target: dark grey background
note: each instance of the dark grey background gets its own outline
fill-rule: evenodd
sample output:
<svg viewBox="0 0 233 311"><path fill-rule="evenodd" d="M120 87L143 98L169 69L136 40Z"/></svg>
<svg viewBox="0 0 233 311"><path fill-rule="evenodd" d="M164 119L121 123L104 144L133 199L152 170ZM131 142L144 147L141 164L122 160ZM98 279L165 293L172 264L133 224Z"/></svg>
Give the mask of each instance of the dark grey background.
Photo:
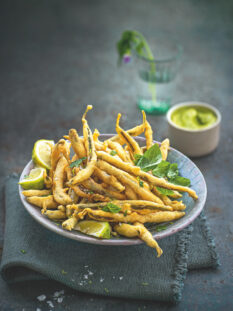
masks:
<svg viewBox="0 0 233 311"><path fill-rule="evenodd" d="M0 154L1 167L0 174L0 184L4 186L4 177L13 172L20 172L30 158L34 141L40 138L58 139L72 127L81 128L80 118L87 104L94 104L94 111L87 114L91 128L97 127L102 133L113 132L117 112L124 112L123 126L131 127L139 123L142 117L135 105L137 80L133 66L117 69L115 44L124 29L136 29L151 37L159 33L176 36L184 47L185 52L180 73L176 81L176 92L174 96L174 103L189 100L202 100L214 105L221 111L223 117L220 145L216 152L208 156L194 160L205 176L208 188L208 196L206 211L219 253L222 265L218 271L195 271L188 273L181 303L177 307L155 302L122 301L81 294L52 281L27 283L8 286L0 277L0 310L36 310L37 306L44 310L49 310L47 304L40 304L35 297L41 294L51 295L58 289L65 289L66 298L61 305L56 305L55 310L85 310L89 308L95 310L229 310L232 306L232 254L233 231L232 218L233 187L232 176L233 93L232 89L233 67L233 1L196 1L192 0L166 1L128 1L124 0L112 1L76 1L34 0L6 1L0 2L0 103L1 107ZM155 133L155 138L159 140L167 135L167 125L164 117L148 116ZM0 247L3 241L3 225L1 225Z"/></svg>

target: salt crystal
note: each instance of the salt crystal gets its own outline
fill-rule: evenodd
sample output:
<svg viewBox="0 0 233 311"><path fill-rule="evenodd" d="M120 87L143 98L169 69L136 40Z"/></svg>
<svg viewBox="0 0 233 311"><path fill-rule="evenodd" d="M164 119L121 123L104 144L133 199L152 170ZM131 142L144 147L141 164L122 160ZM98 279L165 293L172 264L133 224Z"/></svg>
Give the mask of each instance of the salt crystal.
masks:
<svg viewBox="0 0 233 311"><path fill-rule="evenodd" d="M100 278L100 279L101 284L104 280L104 278Z"/></svg>
<svg viewBox="0 0 233 311"><path fill-rule="evenodd" d="M36 311L41 311L41 309L39 308L37 308ZM23 308L23 310L24 310L24 309Z"/></svg>
<svg viewBox="0 0 233 311"><path fill-rule="evenodd" d="M84 275L84 279L88 279L88 275Z"/></svg>
<svg viewBox="0 0 233 311"><path fill-rule="evenodd" d="M90 275L93 275L94 273L90 271L88 271L89 276Z"/></svg>
<svg viewBox="0 0 233 311"><path fill-rule="evenodd" d="M88 265L83 266L86 268L88 268Z"/></svg>
<svg viewBox="0 0 233 311"><path fill-rule="evenodd" d="M115 279L115 276L113 276L113 279Z"/></svg>
<svg viewBox="0 0 233 311"><path fill-rule="evenodd" d="M63 299L63 297L59 297L57 300L58 303L62 303Z"/></svg>
<svg viewBox="0 0 233 311"><path fill-rule="evenodd" d="M41 295L36 298L40 301L44 301L46 298L46 296L45 295Z"/></svg>
<svg viewBox="0 0 233 311"><path fill-rule="evenodd" d="M119 280L122 280L123 278L123 276L119 277Z"/></svg>
<svg viewBox="0 0 233 311"><path fill-rule="evenodd" d="M53 301L47 301L47 305L48 303L49 307L54 308L54 306L52 302Z"/></svg>

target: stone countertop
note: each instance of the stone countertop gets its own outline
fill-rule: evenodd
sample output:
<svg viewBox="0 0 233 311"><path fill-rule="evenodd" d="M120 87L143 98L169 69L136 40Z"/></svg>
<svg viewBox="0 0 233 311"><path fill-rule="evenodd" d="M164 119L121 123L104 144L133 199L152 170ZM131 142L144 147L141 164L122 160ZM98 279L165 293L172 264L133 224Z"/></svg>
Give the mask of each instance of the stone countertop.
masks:
<svg viewBox="0 0 233 311"><path fill-rule="evenodd" d="M117 57L115 45L124 29L136 29L151 37L159 33L165 36L174 35L179 39L185 51L180 72L176 80L175 103L190 100L200 100L215 105L221 112L223 117L220 146L215 152L208 156L194 160L205 176L208 188L208 199L205 209L216 243L222 266L215 272L211 270L193 271L188 273L181 303L175 307L164 303L140 301L121 301L117 299L105 298L78 293L58 283L51 281L41 281L7 286L0 277L0 310L49 310L49 306L38 302L37 296L44 293L48 298L57 290L65 289L65 300L60 304L55 306L55 310L84 310L88 307L97 310L229 310L232 306L232 255L233 228L232 221L233 183L232 178L233 94L232 87L233 65L232 61L233 49L233 1L150 1L146 0L90 1L31 0L11 1L1 1L0 8L0 103L1 107L0 138L1 145L0 162L0 186L4 186L4 179L11 171L20 173L30 158L34 141L40 138L57 139L74 127L81 131L81 116L87 104L94 105L94 111L88 114L88 120L92 129L96 127L103 133L114 132L115 117L119 111L123 114L122 125L129 128L139 123L142 115L135 105L138 79L132 65L118 69L116 65ZM148 116L158 141L167 136L167 124L164 116ZM0 247L3 242L3 225L0 225Z"/></svg>

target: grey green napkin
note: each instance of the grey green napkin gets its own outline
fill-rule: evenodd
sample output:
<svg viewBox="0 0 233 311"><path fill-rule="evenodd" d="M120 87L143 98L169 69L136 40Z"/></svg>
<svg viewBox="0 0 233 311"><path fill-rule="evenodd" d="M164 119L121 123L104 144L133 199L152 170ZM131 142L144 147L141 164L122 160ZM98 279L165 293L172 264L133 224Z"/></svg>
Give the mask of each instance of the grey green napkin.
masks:
<svg viewBox="0 0 233 311"><path fill-rule="evenodd" d="M184 281L188 269L204 268L211 267L215 268L219 265L215 249L214 242L203 214L191 225L179 233L159 241L164 253L158 260L155 250L143 245L122 247L116 246L105 246L86 244L64 238L44 228L31 217L23 207L18 194L18 176L11 176L6 180L5 195L6 221L3 254L0 268L3 279L8 283L46 278L54 279L82 292L118 297L144 299L176 302L180 300Z"/></svg>

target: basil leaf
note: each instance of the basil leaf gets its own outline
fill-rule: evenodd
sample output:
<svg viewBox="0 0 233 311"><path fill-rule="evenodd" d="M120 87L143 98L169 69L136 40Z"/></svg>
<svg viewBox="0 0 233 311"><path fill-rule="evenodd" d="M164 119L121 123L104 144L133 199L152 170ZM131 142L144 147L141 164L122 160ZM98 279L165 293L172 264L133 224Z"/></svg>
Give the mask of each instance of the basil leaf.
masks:
<svg viewBox="0 0 233 311"><path fill-rule="evenodd" d="M108 203L106 203L108 204L101 209L106 212L117 213L122 210L121 209L119 206L118 206L110 202Z"/></svg>
<svg viewBox="0 0 233 311"><path fill-rule="evenodd" d="M142 157L138 160L137 165L138 166L143 170L145 171L149 171L155 168L162 160L162 155L159 146L156 144L153 145L153 146L146 151Z"/></svg>
<svg viewBox="0 0 233 311"><path fill-rule="evenodd" d="M184 177L178 176L176 176L176 177L170 180L170 182L178 185L185 186L190 186L190 182L191 183L189 179Z"/></svg>
<svg viewBox="0 0 233 311"><path fill-rule="evenodd" d="M164 195L173 195L174 193L175 192L169 189L167 189L160 187L156 186L158 187L156 187L159 192Z"/></svg>
<svg viewBox="0 0 233 311"><path fill-rule="evenodd" d="M179 175L178 167L177 163L172 163L172 165L171 163L167 173L167 177L170 179L172 179Z"/></svg>
<svg viewBox="0 0 233 311"><path fill-rule="evenodd" d="M135 161L134 159L134 163L136 166L138 162L143 156L144 155L136 154L134 156Z"/></svg>
<svg viewBox="0 0 233 311"><path fill-rule="evenodd" d="M167 175L168 170L170 166L170 163L166 161L162 160L156 167L157 168L153 169L152 174L157 177L162 178L166 177Z"/></svg>
<svg viewBox="0 0 233 311"><path fill-rule="evenodd" d="M114 156L118 153L114 150L112 150L110 153L110 155Z"/></svg>
<svg viewBox="0 0 233 311"><path fill-rule="evenodd" d="M82 162L88 158L86 157L82 157L84 158L81 158L77 160L72 162L69 166L69 167L74 168L75 167L79 167Z"/></svg>

